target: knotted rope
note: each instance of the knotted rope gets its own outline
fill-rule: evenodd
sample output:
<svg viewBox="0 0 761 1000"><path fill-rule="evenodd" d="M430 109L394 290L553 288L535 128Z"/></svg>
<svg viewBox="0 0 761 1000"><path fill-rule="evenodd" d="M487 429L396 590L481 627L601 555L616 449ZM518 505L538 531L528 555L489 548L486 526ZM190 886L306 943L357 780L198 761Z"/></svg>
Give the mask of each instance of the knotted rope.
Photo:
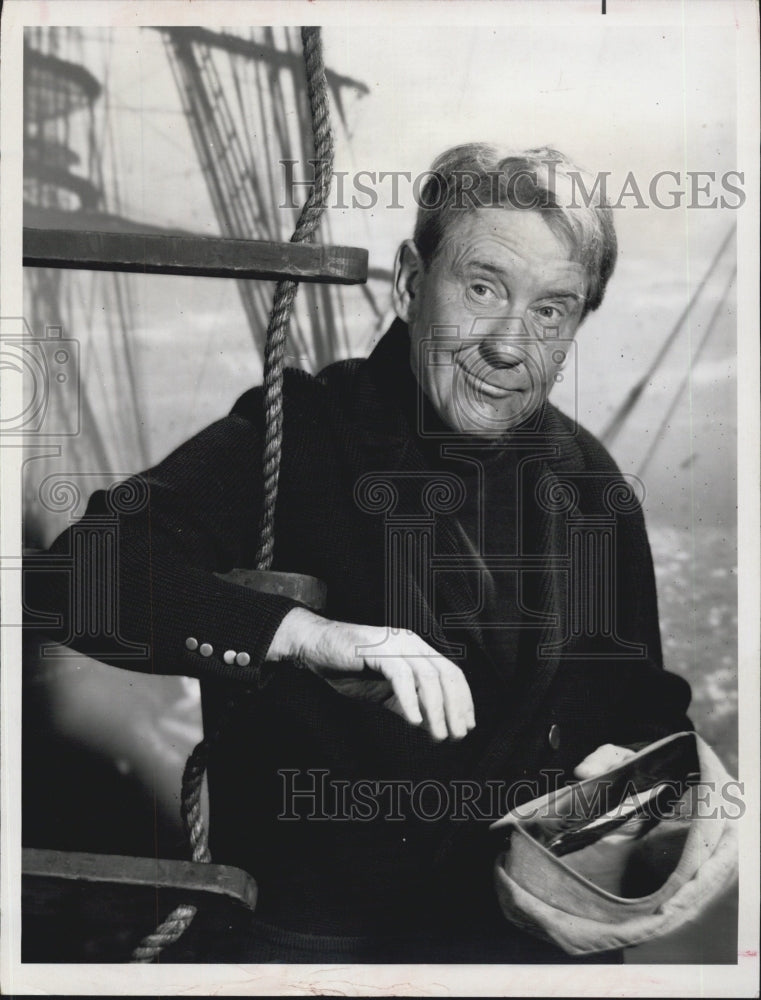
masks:
<svg viewBox="0 0 761 1000"><path fill-rule="evenodd" d="M297 280L285 279L277 283L266 335L263 381L265 424L263 455L263 503L256 560L258 570L269 570L272 563L274 544L274 523L282 445L283 405L282 391L285 349L292 310L298 286ZM295 243L311 241L327 203L332 179L334 146L329 114L328 90L319 27L302 27L301 34L314 148L315 174L310 194L302 209L290 242ZM211 860L206 829L201 811L201 792L211 747L225 727L236 704L233 698L225 708L214 731L197 745L189 757L183 773L181 809L184 827L191 846L193 862L207 863ZM164 948L176 942L190 925L197 911L194 905L180 905L149 935L144 938L132 954L132 961L147 963L156 960Z"/></svg>

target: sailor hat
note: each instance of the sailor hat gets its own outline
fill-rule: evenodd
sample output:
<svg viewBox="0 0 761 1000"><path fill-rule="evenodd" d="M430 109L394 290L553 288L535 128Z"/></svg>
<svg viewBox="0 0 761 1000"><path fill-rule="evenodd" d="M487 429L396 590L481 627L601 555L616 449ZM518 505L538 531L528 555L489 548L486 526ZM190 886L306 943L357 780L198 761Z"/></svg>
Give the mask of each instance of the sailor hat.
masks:
<svg viewBox="0 0 761 1000"><path fill-rule="evenodd" d="M738 788L710 747L695 732L683 732L651 744L606 773L569 786L517 807L493 825L492 830L504 829L507 843L495 862L495 885L502 911L513 924L557 945L569 954L587 954L631 946L673 931L694 919L736 878L738 799L726 796L727 788Z"/></svg>

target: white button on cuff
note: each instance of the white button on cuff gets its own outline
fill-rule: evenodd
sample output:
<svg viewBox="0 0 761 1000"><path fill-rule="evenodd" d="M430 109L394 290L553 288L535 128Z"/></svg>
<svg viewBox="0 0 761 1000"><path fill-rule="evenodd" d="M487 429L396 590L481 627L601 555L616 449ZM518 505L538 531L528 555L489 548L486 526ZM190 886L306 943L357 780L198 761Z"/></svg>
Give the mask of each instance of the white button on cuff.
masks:
<svg viewBox="0 0 761 1000"><path fill-rule="evenodd" d="M245 652L241 652L236 655L235 660L236 663L241 666L248 666L250 663L250 657L248 653Z"/></svg>
<svg viewBox="0 0 761 1000"><path fill-rule="evenodd" d="M202 656L207 657L211 656L213 652L213 647L208 643L202 643L200 646L199 651Z"/></svg>
<svg viewBox="0 0 761 1000"><path fill-rule="evenodd" d="M223 655L223 659L226 664L231 664L235 662L236 656L236 651L232 650L227 650Z"/></svg>
<svg viewBox="0 0 761 1000"><path fill-rule="evenodd" d="M188 637L185 641L185 645L188 650L193 651L197 650L199 645L197 640L193 637Z"/></svg>

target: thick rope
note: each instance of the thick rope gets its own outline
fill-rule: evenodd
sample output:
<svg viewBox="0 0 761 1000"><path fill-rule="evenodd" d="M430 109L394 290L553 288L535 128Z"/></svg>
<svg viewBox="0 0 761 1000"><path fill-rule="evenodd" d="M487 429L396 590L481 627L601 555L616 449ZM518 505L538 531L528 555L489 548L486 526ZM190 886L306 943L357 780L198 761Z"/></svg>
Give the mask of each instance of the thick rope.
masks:
<svg viewBox="0 0 761 1000"><path fill-rule="evenodd" d="M264 366L265 437L263 455L264 492L262 516L260 523L260 539L256 560L259 571L271 568L274 543L274 524L282 441L282 392L284 357L289 322L298 284L292 280L281 280L277 285L267 333ZM329 195L333 168L333 140L329 117L328 93L322 54L319 28L304 27L301 31L307 79L307 91L311 115L315 157L315 174L313 186L300 214L291 242L297 243L310 241L319 223Z"/></svg>
<svg viewBox="0 0 761 1000"><path fill-rule="evenodd" d="M192 860L201 863L210 863L211 855L208 845L208 836L203 819L201 805L201 793L211 745L216 741L230 716L234 703L231 699L220 716L216 729L203 740L198 743L188 758L183 773L181 795L181 814L186 835L190 843ZM132 953L131 962L152 963L166 947L178 941L192 923L197 911L195 905L183 904L176 907L154 932L144 937Z"/></svg>
<svg viewBox="0 0 761 1000"><path fill-rule="evenodd" d="M284 361L288 330L298 282L286 278L277 283L266 336L263 384L265 427L263 455L263 505L256 562L259 571L271 568L274 545L274 522L282 445L283 405L282 394ZM332 179L334 147L329 115L328 91L319 27L302 27L301 32L315 155L315 177L309 196L301 211L291 242L296 243L311 241L327 203ZM215 730L197 745L188 759L183 773L181 810L185 831L191 845L193 862L207 863L211 860L206 829L201 811L201 793L211 747L227 723L236 704L232 699L222 713ZM155 962L163 949L177 941L188 928L197 911L193 905L180 905L133 951L132 962Z"/></svg>

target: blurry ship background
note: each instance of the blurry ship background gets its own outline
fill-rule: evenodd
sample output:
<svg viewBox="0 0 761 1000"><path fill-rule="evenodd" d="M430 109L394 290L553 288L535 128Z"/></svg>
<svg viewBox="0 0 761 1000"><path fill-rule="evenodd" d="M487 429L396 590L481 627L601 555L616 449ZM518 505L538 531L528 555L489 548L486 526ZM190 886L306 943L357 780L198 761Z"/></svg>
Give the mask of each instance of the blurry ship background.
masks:
<svg viewBox="0 0 761 1000"><path fill-rule="evenodd" d="M31 227L186 233L278 240L290 238L304 186L288 193L281 160L294 160L293 179L308 179L308 127L298 29L45 29L28 29L24 73L24 224ZM443 30L435 56L452 77L431 83L431 63L410 56L424 50L425 35L380 28L366 34L324 30L329 79L337 141L336 170L345 172L344 200L325 214L319 241L370 247L370 279L365 287L301 284L289 347L289 364L315 372L334 359L367 354L389 321L389 280L396 242L410 233L415 208L407 186L396 206L387 180L375 206L349 183L359 170L423 172L442 147L469 139L507 137L517 148L548 143L611 172L611 191L621 190L610 147L641 176L683 161L705 170L732 165L735 137L725 104L733 78L733 41L711 37L711 66L682 54L673 95L654 108L643 95L640 121L628 121L637 148L607 112L599 82L627 78L612 68L636 50L629 38L610 48L589 37L590 52L575 61L587 74L584 93L558 76L531 91L532 51L561 45L563 40L524 34L525 50L510 53L527 73L519 92L500 91L506 38ZM26 268L25 315L35 339L62 336L78 346L78 375L53 386L45 418L55 444L29 446L25 471L25 543L43 547L84 510L89 493L157 461L189 436L228 411L238 395L261 378L261 347L274 285L228 280ZM733 772L737 767L736 430L736 328L733 295L728 283L735 255L733 242L609 447L626 473L647 466L645 507L656 563L666 661L694 685L693 720ZM185 857L178 817L179 774L200 729L197 684L187 679L137 675L79 657L41 658L29 654L25 666L24 842L27 846ZM732 212L654 211L617 213L621 255L606 301L578 336L578 364L552 398L600 434L661 349L732 222ZM682 86L692 94L679 160L668 159L674 121L682 122ZM665 46L653 64L653 93L667 94L672 52ZM595 98L586 126L576 112ZM654 122L657 141L638 143ZM587 73L595 57L600 78Z"/></svg>
<svg viewBox="0 0 761 1000"><path fill-rule="evenodd" d="M139 43L164 47L159 69L172 77L151 90L168 104L142 109L139 126L167 115L187 142L162 180L175 192L166 216L146 219L122 193L125 183L116 119L129 112L109 85L115 50L114 34L55 28L27 31L24 79L24 225L35 228L185 233L205 211L203 233L278 241L290 238L298 208L283 209L280 159L294 161L294 180L305 179L311 138L299 29L255 29L239 35L194 29L133 32ZM45 426L56 445L30 448L25 473L24 532L27 547L45 547L70 520L82 515L89 494L155 462L192 433L229 409L237 395L260 379L263 342L274 286L273 282L224 280L134 275L116 271L25 270L25 313L29 327L66 376L48 396ZM138 676L82 657L30 657L26 664L25 727L34 738L25 755L25 844L99 850L185 856L177 806L181 768L201 729L197 683L188 679ZM366 340L383 319L376 289L391 276L376 269L366 285L349 288L303 282L290 329L289 364L314 370L352 353L357 314L364 314ZM363 83L327 72L337 131L346 130L346 102L368 93ZM52 786L59 802L35 795L37 772L52 763L61 773ZM131 794L98 810L103 819L93 824L91 807L108 787L127 786ZM158 823L141 832L139 818L155 795ZM47 718L51 747L40 747L40 718ZM174 148L173 128L154 128ZM329 218L320 239L331 243ZM112 769L123 777L116 783L105 780ZM166 326L157 309L173 313ZM304 199L299 186L292 205Z"/></svg>

